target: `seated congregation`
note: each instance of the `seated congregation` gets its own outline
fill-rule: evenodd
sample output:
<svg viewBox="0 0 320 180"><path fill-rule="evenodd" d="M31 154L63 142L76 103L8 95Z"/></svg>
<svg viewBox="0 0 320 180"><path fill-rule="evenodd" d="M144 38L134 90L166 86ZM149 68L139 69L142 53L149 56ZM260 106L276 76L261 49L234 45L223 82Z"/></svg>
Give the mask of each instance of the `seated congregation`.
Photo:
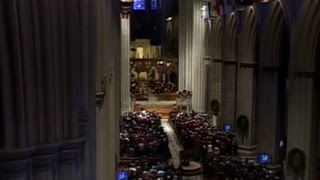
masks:
<svg viewBox="0 0 320 180"><path fill-rule="evenodd" d="M267 180L282 179L283 171L280 169L272 170L265 165L257 162L255 157L243 157L238 154L238 145L236 139L236 134L224 129L222 129L215 127L207 114L191 112L192 113L180 112L171 112L170 115L169 121L184 148L190 155L189 159L194 161L201 162L203 167L203 175L204 179L211 180Z"/></svg>
<svg viewBox="0 0 320 180"><path fill-rule="evenodd" d="M142 157L146 156L147 157L153 157L160 156L166 158L170 158L171 156L170 151L168 145L168 138L161 124L161 119L159 115L153 112L147 112L144 110L135 112L131 112L123 117L123 123L121 128L120 139L120 156Z"/></svg>
<svg viewBox="0 0 320 180"><path fill-rule="evenodd" d="M238 147L235 134L228 132L224 132L218 128L214 126L207 114L201 113L194 113L196 112L188 113L184 112L176 113L172 112L169 120L182 144L184 149L191 150L199 150L203 152L203 153L227 155L236 155L237 153Z"/></svg>
<svg viewBox="0 0 320 180"><path fill-rule="evenodd" d="M182 171L181 167L177 168L176 169L172 163L170 163L170 164L165 161L157 160L149 160L142 158L143 159L138 159L119 163L119 164L118 168L120 172L125 172L128 177L127 179L130 180L181 180L182 178Z"/></svg>
<svg viewBox="0 0 320 180"><path fill-rule="evenodd" d="M161 118L156 112L148 112L142 109L140 111L130 112L123 116L123 121L120 136L120 140L121 158L117 168L118 173L121 172L126 174L128 180L181 180L183 176L187 176L184 171L183 167L189 165L183 164L182 159L187 158L202 165L202 177L206 180L270 180L283 179L283 174L282 170L272 170L264 164L260 164L256 162L255 158L243 157L238 154L238 146L236 140L236 134L228 131L222 130L214 126L208 115L202 113L171 112L169 118L169 123L172 127L181 145L183 145L184 150L180 151L180 166L176 168L170 160L171 156L169 145L168 137L161 124ZM188 155L188 157L183 156Z"/></svg>
<svg viewBox="0 0 320 180"><path fill-rule="evenodd" d="M213 180L227 180L225 179L232 180L274 180L283 179L283 172L280 170L271 170L266 167L266 165L255 163L255 159L242 157L214 155L207 157L207 161L203 163L203 171L204 179Z"/></svg>

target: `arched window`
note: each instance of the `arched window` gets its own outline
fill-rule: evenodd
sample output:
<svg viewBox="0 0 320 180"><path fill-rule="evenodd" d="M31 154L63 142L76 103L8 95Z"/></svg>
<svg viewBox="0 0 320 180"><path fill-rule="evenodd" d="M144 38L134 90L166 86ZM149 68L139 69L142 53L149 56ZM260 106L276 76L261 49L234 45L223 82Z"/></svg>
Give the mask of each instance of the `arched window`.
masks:
<svg viewBox="0 0 320 180"><path fill-rule="evenodd" d="M157 0L151 0L151 1L150 5L152 10L156 10L157 8Z"/></svg>
<svg viewBox="0 0 320 180"><path fill-rule="evenodd" d="M145 10L145 0L134 0L133 3L133 10Z"/></svg>

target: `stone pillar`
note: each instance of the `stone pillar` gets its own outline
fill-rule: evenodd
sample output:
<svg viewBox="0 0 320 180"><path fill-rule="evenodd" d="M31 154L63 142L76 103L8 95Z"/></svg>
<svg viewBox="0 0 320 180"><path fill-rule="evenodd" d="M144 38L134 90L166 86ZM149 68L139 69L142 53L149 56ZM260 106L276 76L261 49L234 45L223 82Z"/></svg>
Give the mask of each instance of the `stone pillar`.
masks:
<svg viewBox="0 0 320 180"><path fill-rule="evenodd" d="M198 1L196 0L184 1L185 0L179 0L179 13L182 13L179 16L179 70L179 89L182 90L191 90L192 92L192 77L193 77L192 73L194 70L192 67L193 50L194 46L193 44L193 40L194 14L194 2ZM199 18L201 19L201 15Z"/></svg>
<svg viewBox="0 0 320 180"><path fill-rule="evenodd" d="M220 107L221 107L222 85L222 71L223 63L221 59L212 59L211 64L211 69L210 73L211 79L209 83L210 87L210 93L209 98L210 96L210 101L214 99L218 100L219 104L220 102ZM220 110L219 117L221 114L221 109Z"/></svg>
<svg viewBox="0 0 320 180"><path fill-rule="evenodd" d="M255 116L255 98L256 82L254 69L256 64L252 63L245 63L243 62L239 64L239 65L237 86L236 113L236 118L237 118L242 115L246 116L249 122L249 126L247 134L245 135L244 142L239 141L241 145L239 148L239 152L244 154L253 155L254 155L256 150L255 139L255 131L256 127L255 122L256 117Z"/></svg>
<svg viewBox="0 0 320 180"><path fill-rule="evenodd" d="M83 4L84 0L78 1L45 0L40 3L31 0L11 1L7 3L0 2L0 6L6 10L0 12L0 22L2 26L0 30L0 66L1 72L0 83L3 88L0 92L0 102L5 109L1 110L0 127L1 134L0 147L0 179L16 180L69 179L84 179L90 176L84 176L83 171L88 171L83 167L83 163L88 164L89 157L84 158L83 154L88 154L87 149L82 145L90 143L86 137L79 138L78 130L79 128L78 117L71 119L71 114L80 107L89 106L88 100L94 98L93 94L89 95L86 90L90 86L84 82L91 81L83 77L89 77L89 72L85 70L92 59L87 47L93 45L92 41L86 41L91 34L87 30L89 21L84 19L90 17L89 13L81 11L81 9L91 7L92 4Z"/></svg>
<svg viewBox="0 0 320 180"><path fill-rule="evenodd" d="M205 42L204 38L205 34L205 21L202 19L201 14L202 1L196 0L184 1L180 0L180 8L181 13L179 23L179 87L180 91L184 89L193 91L192 102L192 106L195 111L205 111L205 73L205 65L203 61L205 54L204 44Z"/></svg>
<svg viewBox="0 0 320 180"><path fill-rule="evenodd" d="M279 71L278 73L279 68L275 67L262 67L261 77L259 79L259 98L257 102L258 108L258 120L259 120L257 128L257 142L259 143L258 150L259 152L268 153L272 155L273 163L277 163L278 155L277 153L278 149L278 144L279 140L277 135L278 133L278 121L282 121L279 118L281 108L278 100L279 96Z"/></svg>
<svg viewBox="0 0 320 180"><path fill-rule="evenodd" d="M289 93L288 116L288 123L287 146L287 157L289 152L293 148L299 148L305 153L306 157L306 168L305 175L304 179L314 179L311 175L315 164L316 157L318 152L313 152L312 148L317 142L318 137L313 135L320 130L313 127L318 120L313 116L317 110L316 107L314 96L315 90L314 85L319 82L316 79L316 73L308 72L295 72L295 76L290 79L289 84ZM292 180L296 179L293 174L287 174L286 179Z"/></svg>
<svg viewBox="0 0 320 180"><path fill-rule="evenodd" d="M224 124L225 123L230 124L235 128L236 122L235 124L236 108L236 84L237 78L236 80L237 74L237 61L233 60L225 60L223 61L222 70L222 91L221 112L221 119L220 124Z"/></svg>
<svg viewBox="0 0 320 180"><path fill-rule="evenodd" d="M204 86L204 97L206 97L204 101L204 112L208 112L209 114L210 110L210 82L211 72L210 74L211 68L211 58L207 57L208 58L204 58L204 63L205 67L204 72L205 75L204 76L205 79L204 80L205 83L204 84L205 88Z"/></svg>
<svg viewBox="0 0 320 180"><path fill-rule="evenodd" d="M205 54L205 47L204 49L205 41L205 22L203 18L201 17L202 13L201 10L202 4L203 2L199 0L194 0L193 5L193 11L192 40L192 60L191 58L192 64L191 62L192 73L190 73L192 76L192 80L191 82L193 94L192 99L192 106L195 111L205 112L205 79L205 77L204 79L205 73L205 63L201 60L204 58Z"/></svg>
<svg viewBox="0 0 320 180"><path fill-rule="evenodd" d="M132 110L131 104L130 93L130 16L129 14L127 15L122 15L121 22L121 110L122 112L126 112Z"/></svg>
<svg viewBox="0 0 320 180"><path fill-rule="evenodd" d="M99 28L97 30L97 52L98 56L97 58L96 83L97 91L100 91L101 82L105 81L105 94L102 105L96 109L96 142L97 146L96 151L96 168L97 180L111 179L115 179L115 171L117 162L116 157L119 153L119 122L121 117L120 107L121 109L120 86L120 69L119 62L121 62L120 52L121 48L120 40L121 36L120 21L120 11L119 1L113 1L97 0L97 24L99 24Z"/></svg>

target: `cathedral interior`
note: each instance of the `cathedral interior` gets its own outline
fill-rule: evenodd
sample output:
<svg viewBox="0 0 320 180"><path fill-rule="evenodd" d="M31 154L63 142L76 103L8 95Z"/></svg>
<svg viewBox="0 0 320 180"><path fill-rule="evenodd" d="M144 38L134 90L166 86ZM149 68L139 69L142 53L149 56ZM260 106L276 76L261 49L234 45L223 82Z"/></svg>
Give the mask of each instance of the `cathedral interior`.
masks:
<svg viewBox="0 0 320 180"><path fill-rule="evenodd" d="M320 179L320 31L320 0L66 0L0 0L0 113L0 180L177 180L224 179L241 180L297 179L312 180Z"/></svg>

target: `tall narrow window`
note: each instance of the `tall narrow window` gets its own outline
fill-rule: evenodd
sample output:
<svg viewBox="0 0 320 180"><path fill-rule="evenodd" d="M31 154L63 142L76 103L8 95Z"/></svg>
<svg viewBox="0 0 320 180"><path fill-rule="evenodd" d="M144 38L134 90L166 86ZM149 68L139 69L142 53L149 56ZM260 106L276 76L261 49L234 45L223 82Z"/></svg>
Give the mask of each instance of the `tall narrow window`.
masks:
<svg viewBox="0 0 320 180"><path fill-rule="evenodd" d="M156 10L157 8L157 0L151 0L151 8L152 10Z"/></svg>
<svg viewBox="0 0 320 180"><path fill-rule="evenodd" d="M145 0L134 0L133 3L133 10L145 10Z"/></svg>

